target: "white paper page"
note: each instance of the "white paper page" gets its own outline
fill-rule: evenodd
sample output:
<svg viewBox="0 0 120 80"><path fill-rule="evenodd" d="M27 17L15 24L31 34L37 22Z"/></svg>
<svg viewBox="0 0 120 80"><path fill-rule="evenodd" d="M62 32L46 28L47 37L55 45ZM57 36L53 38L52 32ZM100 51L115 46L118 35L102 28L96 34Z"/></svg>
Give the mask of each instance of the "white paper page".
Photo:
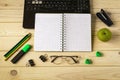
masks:
<svg viewBox="0 0 120 80"><path fill-rule="evenodd" d="M35 19L35 31L34 46L34 50L37 51L61 51L60 42L61 39L60 36L61 31L60 33L61 24L62 14L47 14L47 13L45 14L37 13Z"/></svg>
<svg viewBox="0 0 120 80"><path fill-rule="evenodd" d="M65 18L66 26L65 24L66 28L66 33L65 31L66 35L66 40L65 44L66 46L64 50L67 51L91 51L91 14L65 14L66 18L65 16L66 20Z"/></svg>

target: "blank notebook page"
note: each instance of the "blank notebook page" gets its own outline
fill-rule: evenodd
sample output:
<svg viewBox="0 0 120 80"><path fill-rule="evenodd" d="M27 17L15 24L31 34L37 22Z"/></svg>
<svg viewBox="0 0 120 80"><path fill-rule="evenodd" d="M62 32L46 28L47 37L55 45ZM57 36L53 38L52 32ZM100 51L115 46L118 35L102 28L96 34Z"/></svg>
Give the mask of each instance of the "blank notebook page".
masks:
<svg viewBox="0 0 120 80"><path fill-rule="evenodd" d="M60 14L44 14L38 13L37 15L36 13L35 24L35 38L34 46L35 44L34 50L37 51L91 51L91 14L74 14L70 13Z"/></svg>
<svg viewBox="0 0 120 80"><path fill-rule="evenodd" d="M61 46L59 45L61 45L60 41L61 39L60 35L61 31L60 33L61 24L62 14L44 14L38 13L37 15L36 13L35 24L35 31L34 46L35 44L34 50L37 51L61 51Z"/></svg>
<svg viewBox="0 0 120 80"><path fill-rule="evenodd" d="M65 38L66 43L65 41L65 46L64 51L91 51L91 14L67 14L63 15L65 16L65 29L66 29L64 33L65 33L66 37Z"/></svg>

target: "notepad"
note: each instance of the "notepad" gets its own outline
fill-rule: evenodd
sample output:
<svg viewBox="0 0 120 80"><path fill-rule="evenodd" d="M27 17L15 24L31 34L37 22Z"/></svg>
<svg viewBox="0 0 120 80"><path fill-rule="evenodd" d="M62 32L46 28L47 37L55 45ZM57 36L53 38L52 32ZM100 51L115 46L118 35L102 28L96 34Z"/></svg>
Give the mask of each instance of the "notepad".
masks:
<svg viewBox="0 0 120 80"><path fill-rule="evenodd" d="M66 13L62 14L62 13L57 14L53 13L37 13L35 17L35 31L34 46L34 50L37 51L89 51L93 50L91 48L91 14L78 14Z"/></svg>

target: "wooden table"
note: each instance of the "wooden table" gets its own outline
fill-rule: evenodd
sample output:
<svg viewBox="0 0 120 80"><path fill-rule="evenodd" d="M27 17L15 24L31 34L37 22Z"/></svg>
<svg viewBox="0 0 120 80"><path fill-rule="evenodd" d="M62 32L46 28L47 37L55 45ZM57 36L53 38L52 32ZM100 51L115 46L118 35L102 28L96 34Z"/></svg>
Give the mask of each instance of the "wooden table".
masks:
<svg viewBox="0 0 120 80"><path fill-rule="evenodd" d="M93 51L91 52L34 52L33 49L28 53L16 64L13 64L9 61L16 55L15 53L8 61L4 61L4 59L3 55L9 50L21 39L28 33L32 33L32 37L28 42L28 43L33 45L34 41L34 30L31 30L22 28L23 14L24 0L0 0L0 80L120 80L120 53L119 55L120 46L120 0L91 0L92 9L92 39ZM96 34L97 31L102 28L108 28L108 27L97 18L96 19L95 13L99 11L102 8L109 12L109 13L111 17L114 22L114 25L108 29L112 30L113 35L112 39L108 42L102 42L97 39ZM48 54L48 56L53 55L76 55L81 56L80 64L72 65L65 63L59 65L57 65L50 63L50 59L48 62L44 63L39 59L39 56L44 54ZM36 65L35 67L26 67L26 64L29 59L33 59L35 61ZM84 62L86 58L92 59L93 63L94 64L88 65L84 64ZM95 55L96 51L100 51L105 55L102 57L96 57ZM16 70L18 74L14 75L11 75L11 70Z"/></svg>

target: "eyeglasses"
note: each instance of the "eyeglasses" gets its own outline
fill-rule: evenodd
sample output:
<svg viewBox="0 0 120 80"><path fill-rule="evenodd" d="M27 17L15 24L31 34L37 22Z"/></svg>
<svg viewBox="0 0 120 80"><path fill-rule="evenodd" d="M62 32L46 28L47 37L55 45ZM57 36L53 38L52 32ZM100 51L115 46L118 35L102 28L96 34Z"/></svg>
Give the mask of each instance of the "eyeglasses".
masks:
<svg viewBox="0 0 120 80"><path fill-rule="evenodd" d="M50 56L52 60L51 59L51 63L58 64L60 64L64 62L65 61L67 61L68 64L75 64L79 63L79 61L80 57L78 56L58 56L54 55L56 56Z"/></svg>

